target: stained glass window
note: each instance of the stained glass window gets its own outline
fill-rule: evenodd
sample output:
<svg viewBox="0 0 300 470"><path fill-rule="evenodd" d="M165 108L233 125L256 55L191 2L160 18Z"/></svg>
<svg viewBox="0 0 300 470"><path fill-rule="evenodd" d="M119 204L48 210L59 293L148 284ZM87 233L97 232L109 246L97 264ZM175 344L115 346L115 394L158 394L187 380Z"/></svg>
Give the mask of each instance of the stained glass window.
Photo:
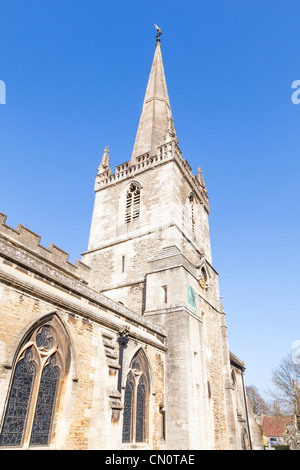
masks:
<svg viewBox="0 0 300 470"><path fill-rule="evenodd" d="M56 361L55 356L52 356L48 365L43 368L37 401L30 442L31 445L48 445L49 438L52 421L53 411L59 377L59 370L56 365Z"/></svg>
<svg viewBox="0 0 300 470"><path fill-rule="evenodd" d="M143 442L145 439L145 415L146 385L144 376L142 375L139 380L137 388L137 392L136 415L136 442Z"/></svg>
<svg viewBox="0 0 300 470"><path fill-rule="evenodd" d="M22 442L31 393L36 371L34 364L32 361L32 353L31 349L28 349L16 365L12 384L0 438L0 446L20 446Z"/></svg>
<svg viewBox="0 0 300 470"><path fill-rule="evenodd" d="M53 347L54 343L54 340L51 329L49 326L46 326L42 327L36 338L36 344L39 349L42 349L49 350Z"/></svg>
<svg viewBox="0 0 300 470"><path fill-rule="evenodd" d="M16 355L16 361L5 412L0 437L0 446L16 447L43 446L49 445L57 396L59 381L65 369L64 355L69 362L68 346L65 341L62 347L63 330L59 320L53 315L42 326L28 334L26 342L20 346L19 354Z"/></svg>
<svg viewBox="0 0 300 470"><path fill-rule="evenodd" d="M144 442L147 438L147 434L146 430L149 394L149 374L148 365L144 354L141 349L134 357L130 365L130 369L127 377L124 402L123 423L123 431L122 442Z"/></svg>
<svg viewBox="0 0 300 470"><path fill-rule="evenodd" d="M123 431L122 442L130 442L132 434L132 419L133 403L134 385L135 387L133 375L129 374L127 379L126 386L124 403L123 422Z"/></svg>
<svg viewBox="0 0 300 470"><path fill-rule="evenodd" d="M131 369L139 372L142 370L141 367L139 355L138 353L133 359L131 365Z"/></svg>

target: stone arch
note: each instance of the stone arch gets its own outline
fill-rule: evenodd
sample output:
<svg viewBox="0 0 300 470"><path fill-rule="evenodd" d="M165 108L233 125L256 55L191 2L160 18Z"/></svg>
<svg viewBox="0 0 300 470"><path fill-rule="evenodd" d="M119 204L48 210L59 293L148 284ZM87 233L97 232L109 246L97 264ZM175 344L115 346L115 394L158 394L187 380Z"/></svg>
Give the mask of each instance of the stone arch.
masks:
<svg viewBox="0 0 300 470"><path fill-rule="evenodd" d="M67 326L65 322L62 317L57 310L51 310L50 312L44 313L37 318L32 321L22 329L15 340L6 364L4 364L6 369L11 369L19 350L21 344L23 344L27 337L30 336L30 332L34 330L39 325L41 325L50 320L55 316L58 320L65 335L69 343L70 349L70 354L72 358L72 380L77 381L77 366L76 353L74 343Z"/></svg>
<svg viewBox="0 0 300 470"><path fill-rule="evenodd" d="M57 415L61 397L66 386L66 379L69 374L71 363L71 350L69 338L64 324L55 312L51 312L42 316L21 333L18 344L11 359L11 376L0 431L0 446L27 448L31 446L47 446L51 443L52 432Z"/></svg>
<svg viewBox="0 0 300 470"><path fill-rule="evenodd" d="M122 388L125 388L126 380L127 375L130 369L130 365L134 356L136 356L139 352L143 355L145 363L147 366L149 374L150 385L151 389L151 394L154 395L156 394L156 390L154 378L150 361L147 355L147 353L143 347L139 345L132 351L131 356L127 356L124 360L122 383Z"/></svg>
<svg viewBox="0 0 300 470"><path fill-rule="evenodd" d="M140 218L141 206L141 192L142 186L138 181L134 180L127 184L122 193L122 208L121 208L123 215L125 224L132 222Z"/></svg>
<svg viewBox="0 0 300 470"><path fill-rule="evenodd" d="M134 355L132 357L128 368L127 369L124 396L123 426L122 433L122 443L132 443L145 442L149 440L149 425L150 407L151 385L151 376L149 362L142 348L138 348Z"/></svg>

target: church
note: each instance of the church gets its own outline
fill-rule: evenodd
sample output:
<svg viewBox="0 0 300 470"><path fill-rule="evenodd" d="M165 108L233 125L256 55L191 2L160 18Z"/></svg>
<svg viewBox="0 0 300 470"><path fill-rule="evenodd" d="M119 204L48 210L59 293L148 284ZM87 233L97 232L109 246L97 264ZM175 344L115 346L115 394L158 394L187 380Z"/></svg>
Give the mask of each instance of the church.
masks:
<svg viewBox="0 0 300 470"><path fill-rule="evenodd" d="M111 171L108 146L99 164L95 181L95 200L87 251L73 264L69 262L67 252L51 243L48 248L42 245L40 236L22 225L12 228L6 224L6 215L0 212L0 445L2 449L115 450L249 450L262 448L261 436L245 392L245 364L229 350L225 315L219 294L218 274L212 264L209 228L209 198L201 169L194 175L179 146L170 104L163 65L159 30L156 38L155 51L132 153L127 160Z"/></svg>

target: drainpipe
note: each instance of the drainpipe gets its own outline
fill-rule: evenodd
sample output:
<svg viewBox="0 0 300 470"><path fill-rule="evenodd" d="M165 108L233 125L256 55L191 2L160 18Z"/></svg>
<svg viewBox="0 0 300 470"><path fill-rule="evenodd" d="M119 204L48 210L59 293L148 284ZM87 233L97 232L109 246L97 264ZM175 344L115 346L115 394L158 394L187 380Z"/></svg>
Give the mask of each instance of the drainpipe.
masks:
<svg viewBox="0 0 300 470"><path fill-rule="evenodd" d="M123 359L124 348L125 350L129 341L128 335L129 333L129 327L124 327L123 329L119 331L118 344L119 342L119 364L120 366L118 380L118 391L121 392L122 382Z"/></svg>

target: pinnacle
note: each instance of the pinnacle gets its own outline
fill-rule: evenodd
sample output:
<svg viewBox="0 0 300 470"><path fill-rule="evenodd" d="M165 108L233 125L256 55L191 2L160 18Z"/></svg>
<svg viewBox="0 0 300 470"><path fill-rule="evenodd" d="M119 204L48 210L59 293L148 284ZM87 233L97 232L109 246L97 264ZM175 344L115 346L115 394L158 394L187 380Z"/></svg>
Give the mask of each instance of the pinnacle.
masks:
<svg viewBox="0 0 300 470"><path fill-rule="evenodd" d="M109 154L109 149L107 145L104 150L104 151L100 165L98 169L98 173L101 173L110 169Z"/></svg>

